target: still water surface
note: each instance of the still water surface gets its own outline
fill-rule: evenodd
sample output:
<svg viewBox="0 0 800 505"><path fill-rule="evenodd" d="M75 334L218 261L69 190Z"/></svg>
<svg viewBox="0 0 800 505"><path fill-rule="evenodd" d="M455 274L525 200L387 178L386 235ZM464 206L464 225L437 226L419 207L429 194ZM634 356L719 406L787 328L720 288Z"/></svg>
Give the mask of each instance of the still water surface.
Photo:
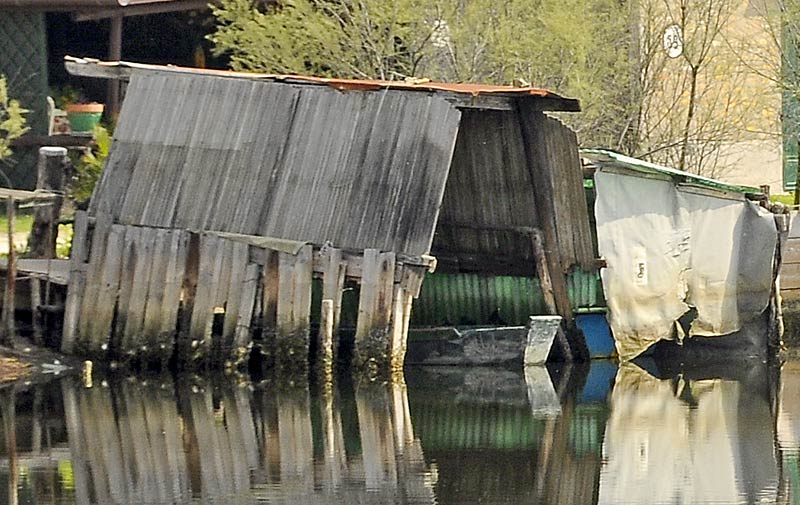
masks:
<svg viewBox="0 0 800 505"><path fill-rule="evenodd" d="M800 363L789 362L780 369L759 365L699 370L664 370L647 363L642 366L595 362L590 367L534 368L524 372L481 368L427 368L407 370L404 379L389 383L358 383L340 379L335 386L226 378L203 380L195 377L97 378L88 388L79 377L56 378L42 384L15 385L1 390L0 504L228 503L307 504L585 504L654 503L675 504L800 503Z"/></svg>

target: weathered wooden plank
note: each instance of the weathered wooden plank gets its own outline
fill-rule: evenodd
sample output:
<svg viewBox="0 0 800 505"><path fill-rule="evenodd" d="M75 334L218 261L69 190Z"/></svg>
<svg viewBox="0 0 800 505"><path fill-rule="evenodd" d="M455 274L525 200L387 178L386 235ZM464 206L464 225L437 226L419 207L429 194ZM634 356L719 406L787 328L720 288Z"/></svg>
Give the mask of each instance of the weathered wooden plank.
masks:
<svg viewBox="0 0 800 505"><path fill-rule="evenodd" d="M294 321L294 303L295 299L294 292L295 285L294 270L295 257L290 254L282 252L278 254L278 288L276 310L276 319L277 331L282 334L289 334L295 332Z"/></svg>
<svg viewBox="0 0 800 505"><path fill-rule="evenodd" d="M375 308L375 302L378 296L379 284L379 251L375 249L365 249L362 263L362 274L360 287L358 317L355 338L357 342L362 341L368 336L369 332L373 325L373 320Z"/></svg>
<svg viewBox="0 0 800 505"><path fill-rule="evenodd" d="M234 343L234 361L238 366L246 362L249 352L252 339L251 327L258 288L258 283L261 276L260 267L258 264L248 264L246 268L241 291L241 298L239 302L238 313L236 320L235 336Z"/></svg>
<svg viewBox="0 0 800 505"><path fill-rule="evenodd" d="M390 354L391 336L390 324L391 320L395 262L395 257L393 253L380 253L376 250L368 250L364 253L364 267L361 287L355 345L356 349L356 360L359 367L365 367L370 372L387 369L391 364Z"/></svg>
<svg viewBox="0 0 800 505"><path fill-rule="evenodd" d="M322 371L323 377L327 380L331 380L334 360L334 348L333 344L334 338L334 300L323 298L321 304L321 314L318 343L317 348L317 364Z"/></svg>
<svg viewBox="0 0 800 505"><path fill-rule="evenodd" d="M178 332L176 336L176 354L178 358L178 367L183 368L191 368L192 364L191 356L192 352L192 338L191 328L199 279L201 248L200 236L196 233L187 233L186 237L187 241L184 268L184 274L181 281L180 296L182 302L179 317Z"/></svg>
<svg viewBox="0 0 800 505"><path fill-rule="evenodd" d="M196 293L192 315L190 332L192 340L193 356L193 361L202 361L210 355L212 344L212 330L216 297L216 286L218 282L224 254L224 244L222 240L212 235L203 235L201 238L200 259Z"/></svg>
<svg viewBox="0 0 800 505"><path fill-rule="evenodd" d="M32 334L34 343L40 346L44 344L43 338L41 314L39 308L42 303L41 284L40 279L33 277L29 277L30 287L31 314L32 322Z"/></svg>
<svg viewBox="0 0 800 505"><path fill-rule="evenodd" d="M175 334L178 321L178 316L181 300L181 290L186 267L186 263L189 252L188 246L190 234L181 230L172 230L170 236L167 267L164 278L164 300L159 323L159 337L160 345L172 346L172 339Z"/></svg>
<svg viewBox="0 0 800 505"><path fill-rule="evenodd" d="M225 303L225 317L223 325L222 342L222 361L230 360L235 358L236 344L236 334L239 323L240 305L247 302L243 297L243 289L248 268L249 248L247 244L236 242L231 242L233 246L227 292L227 299ZM251 295L255 298L255 290Z"/></svg>
<svg viewBox="0 0 800 505"><path fill-rule="evenodd" d="M78 328L78 318L82 301L86 277L82 267L87 259L88 219L85 211L77 211L74 218L72 243L70 255L70 272L65 309L63 333L61 347L63 353L72 354Z"/></svg>
<svg viewBox="0 0 800 505"><path fill-rule="evenodd" d="M785 290L800 289L800 264L782 264L780 272L780 286L782 291Z"/></svg>
<svg viewBox="0 0 800 505"><path fill-rule="evenodd" d="M130 293L130 302L128 306L123 333L122 346L124 353L131 355L145 355L149 350L143 333L145 312L148 296L148 292L154 261L154 249L158 230L151 228L141 228L138 238L134 241L135 261L133 267L133 280Z"/></svg>
<svg viewBox="0 0 800 505"><path fill-rule="evenodd" d="M165 307L165 294L167 270L170 259L169 250L171 243L171 231L164 229L157 229L155 235L152 257L151 272L148 284L146 303L144 311L143 332L143 340L147 350L142 357L146 359L159 359L163 362L167 362L173 346L167 347L160 339L160 333L162 312Z"/></svg>
<svg viewBox="0 0 800 505"><path fill-rule="evenodd" d="M306 347L308 343L307 333L310 323L310 315L312 291L313 261L313 249L311 245L306 245L300 250L296 256L294 268L294 275L295 281L293 309L294 327L297 331L306 332Z"/></svg>
<svg viewBox="0 0 800 505"><path fill-rule="evenodd" d="M537 229L532 232L531 236L532 248L536 264L537 271L544 300L549 314L553 315L558 314L558 310L553 288L552 278L549 269L543 242L541 231ZM573 356L570 346L562 329L560 327L557 336L562 356L565 361L573 361Z"/></svg>
<svg viewBox="0 0 800 505"><path fill-rule="evenodd" d="M413 294L404 289L400 284L396 284L394 288L394 296L391 327L391 338L389 351L390 355L390 368L394 371L401 371L402 369L407 347L407 340L409 324L413 299Z"/></svg>
<svg viewBox="0 0 800 505"><path fill-rule="evenodd" d="M88 348L90 339L91 327L93 323L93 314L98 304L103 303L99 296L102 279L102 274L105 262L107 239L111 229L112 221L111 215L106 213L100 213L95 217L94 228L91 234L91 246L89 250L88 265L86 273L85 286L80 307L80 315L78 321L78 331L76 337L76 343L81 347Z"/></svg>
<svg viewBox="0 0 800 505"><path fill-rule="evenodd" d="M110 344L111 349L118 354L128 354L136 351L132 349L124 349L123 342L123 338L128 316L135 275L135 269L136 259L142 228L131 226L126 226L121 261L121 274L119 286L117 317Z"/></svg>
<svg viewBox="0 0 800 505"><path fill-rule="evenodd" d="M332 310L333 310L332 331L335 339L338 332L341 311L342 297L344 286L347 267L347 262L343 260L342 252L340 249L330 248L322 258L323 265L323 281L322 300L328 299L332 301L333 305ZM334 341L334 350L336 345Z"/></svg>
<svg viewBox="0 0 800 505"><path fill-rule="evenodd" d="M279 294L279 254L277 251L265 250L265 257L262 272L262 325L266 333L274 332L277 327L277 310Z"/></svg>
<svg viewBox="0 0 800 505"><path fill-rule="evenodd" d="M88 337L89 353L100 357L107 351L118 294L120 276L121 260L125 231L123 226L113 225L108 236L99 288L97 292L98 302L89 316L91 320Z"/></svg>
<svg viewBox="0 0 800 505"><path fill-rule="evenodd" d="M311 286L313 271L313 248L308 244L302 248L296 256L285 253L279 253L279 279L277 313L276 352L276 364L283 369L302 370L306 368L308 363L309 335L309 325L311 298Z"/></svg>

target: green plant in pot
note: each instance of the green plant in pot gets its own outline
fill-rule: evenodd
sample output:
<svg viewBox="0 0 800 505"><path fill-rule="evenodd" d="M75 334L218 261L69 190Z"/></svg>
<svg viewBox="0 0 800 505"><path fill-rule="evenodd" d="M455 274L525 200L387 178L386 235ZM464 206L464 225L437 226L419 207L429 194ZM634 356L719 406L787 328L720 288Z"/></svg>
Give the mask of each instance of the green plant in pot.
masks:
<svg viewBox="0 0 800 505"><path fill-rule="evenodd" d="M92 103L75 103L67 104L64 108L67 114L71 129L73 133L84 134L91 134L99 123L104 109L104 105L99 103L94 102Z"/></svg>

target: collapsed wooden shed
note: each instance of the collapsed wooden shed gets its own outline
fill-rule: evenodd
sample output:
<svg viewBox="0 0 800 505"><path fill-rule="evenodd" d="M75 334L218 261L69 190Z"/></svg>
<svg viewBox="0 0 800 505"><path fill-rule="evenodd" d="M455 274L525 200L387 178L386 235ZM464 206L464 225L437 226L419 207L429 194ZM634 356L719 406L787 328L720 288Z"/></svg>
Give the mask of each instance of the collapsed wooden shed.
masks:
<svg viewBox="0 0 800 505"><path fill-rule="evenodd" d="M332 300L320 326L335 334L345 284L356 283L359 295L355 342L356 361L373 369L402 366L411 307L426 273L437 267L436 255L448 258L440 270L535 277L537 270L534 246L539 237L545 252L540 262L553 279L549 306L571 324L572 310L567 294L566 274L575 268L593 270L593 252L575 133L544 111L579 111L578 102L541 89L455 84L360 81L226 72L125 63L67 59L67 69L76 74L129 80L111 150L86 216L77 216L63 350L118 359L166 360L174 354L185 363L240 362L247 357L255 327L262 329L259 342L283 367L304 367L308 354L312 299ZM314 280L321 283L320 293L312 296Z"/></svg>

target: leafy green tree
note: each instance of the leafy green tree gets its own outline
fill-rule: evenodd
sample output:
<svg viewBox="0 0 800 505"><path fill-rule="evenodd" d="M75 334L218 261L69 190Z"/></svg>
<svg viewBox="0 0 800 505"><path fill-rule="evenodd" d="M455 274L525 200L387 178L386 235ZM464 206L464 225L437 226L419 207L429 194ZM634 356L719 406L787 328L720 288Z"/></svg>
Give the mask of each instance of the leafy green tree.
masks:
<svg viewBox="0 0 800 505"><path fill-rule="evenodd" d="M481 82L493 84L531 84L581 98L584 113L564 117L579 133L585 145L613 147L624 150L631 129L627 127L631 113L630 63L627 6L618 0L285 0L265 6L246 0L222 0L213 10L218 25L211 37L216 54L228 53L233 69L280 73L296 73L347 78L374 78L392 80L423 78L452 82Z"/></svg>
<svg viewBox="0 0 800 505"><path fill-rule="evenodd" d="M11 155L11 144L14 139L18 138L28 131L26 125L25 115L28 111L21 107L20 103L16 100L10 99L8 95L7 84L5 77L0 74L0 160Z"/></svg>

